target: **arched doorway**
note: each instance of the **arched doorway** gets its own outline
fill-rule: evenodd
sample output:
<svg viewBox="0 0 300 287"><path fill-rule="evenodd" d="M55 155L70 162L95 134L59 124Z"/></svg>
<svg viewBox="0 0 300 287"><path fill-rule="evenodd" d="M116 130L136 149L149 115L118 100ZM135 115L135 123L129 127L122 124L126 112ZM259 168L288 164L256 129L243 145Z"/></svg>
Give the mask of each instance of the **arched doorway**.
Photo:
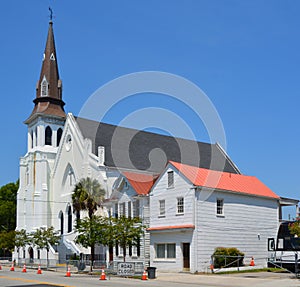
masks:
<svg viewBox="0 0 300 287"><path fill-rule="evenodd" d="M34 260L34 252L32 247L29 247L28 251L30 260L30 262L31 264Z"/></svg>

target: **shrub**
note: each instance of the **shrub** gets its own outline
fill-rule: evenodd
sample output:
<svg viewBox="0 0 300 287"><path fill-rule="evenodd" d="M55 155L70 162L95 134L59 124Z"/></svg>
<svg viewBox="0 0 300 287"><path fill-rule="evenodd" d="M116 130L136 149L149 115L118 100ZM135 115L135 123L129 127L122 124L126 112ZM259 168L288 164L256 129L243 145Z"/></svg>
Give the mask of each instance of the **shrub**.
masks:
<svg viewBox="0 0 300 287"><path fill-rule="evenodd" d="M213 254L213 263L215 268L230 267L236 267L243 266L244 254L236 248L231 248L219 247L217 248L216 248Z"/></svg>

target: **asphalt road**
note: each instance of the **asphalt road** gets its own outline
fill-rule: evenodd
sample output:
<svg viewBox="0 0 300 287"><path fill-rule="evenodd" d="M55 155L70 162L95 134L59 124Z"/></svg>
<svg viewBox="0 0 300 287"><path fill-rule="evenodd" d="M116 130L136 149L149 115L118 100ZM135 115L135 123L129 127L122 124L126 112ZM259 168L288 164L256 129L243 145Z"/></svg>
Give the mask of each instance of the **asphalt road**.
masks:
<svg viewBox="0 0 300 287"><path fill-rule="evenodd" d="M0 271L0 287L19 287L23 286L30 287L49 287L53 286L76 287L112 286L114 287L125 286L133 286L138 287L142 286L161 287L190 287L194 286L203 287L270 287L278 286L283 287L289 287L300 286L300 280L289 274L278 274L265 272L263 273L242 273L231 275L196 275L184 273L158 273L156 279L144 281L145 280L127 278L113 277L107 280L99 280L101 276L94 276L82 274L71 274L71 277L65 277L64 273L59 272L43 271L42 274L36 274L36 270L27 270L27 273L22 273L21 270L16 268L14 272L10 271L8 267Z"/></svg>

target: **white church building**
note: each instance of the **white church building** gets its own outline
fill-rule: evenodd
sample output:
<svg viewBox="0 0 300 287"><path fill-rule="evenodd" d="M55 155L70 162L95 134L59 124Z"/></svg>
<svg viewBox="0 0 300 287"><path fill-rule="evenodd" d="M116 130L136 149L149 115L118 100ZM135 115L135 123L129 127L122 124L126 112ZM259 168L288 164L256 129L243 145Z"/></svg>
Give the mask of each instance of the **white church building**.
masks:
<svg viewBox="0 0 300 287"><path fill-rule="evenodd" d="M25 121L28 131L27 152L20 160L20 184L17 199L17 230L25 229L29 233L38 228L52 226L62 234L62 240L58 247L50 246L49 259L64 260L68 255L84 253L88 255L89 251L75 244L74 240L76 235L74 229L76 217L73 212L71 195L76 183L83 178L90 177L98 180L107 193L106 198L111 198L113 187L117 179L125 172L138 172L150 176L157 177L165 170L168 160L205 169L211 169L232 174L241 174L238 168L218 144L204 143L121 127L77 117L70 113L65 113L62 89L62 82L59 75L52 20L50 22L40 76L37 83L33 110ZM34 260L40 258L46 258L46 254L28 246L19 253L21 258ZM274 233L278 225L280 215L278 209L274 206L274 211L268 220L274 222ZM182 149L188 151L196 144L199 151L199 159L195 159L194 155L186 152L184 158L181 158ZM152 158L157 160L154 166L149 160L150 151L162 150L166 156L165 160L161 160L161 152ZM108 261L111 256L101 251L97 256ZM145 195L141 197L135 196L134 201L145 200ZM158 233L153 226L151 231L157 239ZM125 151L128 139L130 139L130 149ZM112 145L112 136L119 146ZM126 157L121 156L125 153L129 155L130 163ZM150 253L146 258L144 254L143 260L150 260ZM136 204L139 208L143 209L143 204ZM176 271L180 269L177 264ZM164 222L166 226L171 224Z"/></svg>

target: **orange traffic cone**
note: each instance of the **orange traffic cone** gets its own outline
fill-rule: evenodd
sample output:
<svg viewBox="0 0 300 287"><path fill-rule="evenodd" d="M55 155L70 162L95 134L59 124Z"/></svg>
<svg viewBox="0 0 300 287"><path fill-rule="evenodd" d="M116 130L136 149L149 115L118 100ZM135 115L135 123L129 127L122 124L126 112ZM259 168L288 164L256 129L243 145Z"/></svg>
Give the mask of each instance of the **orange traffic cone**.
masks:
<svg viewBox="0 0 300 287"><path fill-rule="evenodd" d="M37 274L42 274L42 271L40 265L38 267Z"/></svg>
<svg viewBox="0 0 300 287"><path fill-rule="evenodd" d="M106 275L104 271L104 269L102 269L102 272L99 280L106 280Z"/></svg>
<svg viewBox="0 0 300 287"><path fill-rule="evenodd" d="M250 263L250 266L255 266L254 259L252 256Z"/></svg>
<svg viewBox="0 0 300 287"><path fill-rule="evenodd" d="M70 267L68 267L68 269L66 273L65 277L71 277Z"/></svg>
<svg viewBox="0 0 300 287"><path fill-rule="evenodd" d="M23 273L26 273L27 272L25 263L22 270Z"/></svg>
<svg viewBox="0 0 300 287"><path fill-rule="evenodd" d="M10 269L10 271L15 271L14 267L14 263L12 263L12 265Z"/></svg>
<svg viewBox="0 0 300 287"><path fill-rule="evenodd" d="M141 280L147 280L147 276L146 271L145 269L141 278Z"/></svg>

